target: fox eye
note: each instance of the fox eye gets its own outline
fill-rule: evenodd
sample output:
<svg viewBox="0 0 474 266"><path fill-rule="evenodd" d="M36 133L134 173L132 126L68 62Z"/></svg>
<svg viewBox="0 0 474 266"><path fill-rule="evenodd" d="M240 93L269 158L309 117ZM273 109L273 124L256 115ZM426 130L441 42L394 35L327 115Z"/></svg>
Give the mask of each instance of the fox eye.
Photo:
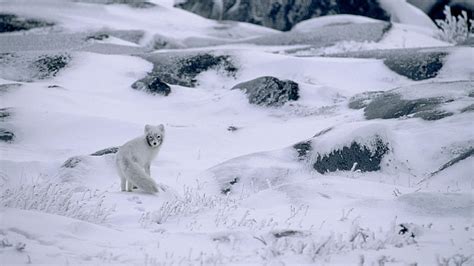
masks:
<svg viewBox="0 0 474 266"><path fill-rule="evenodd" d="M158 139L162 138L160 137L162 136L157 136Z"/></svg>

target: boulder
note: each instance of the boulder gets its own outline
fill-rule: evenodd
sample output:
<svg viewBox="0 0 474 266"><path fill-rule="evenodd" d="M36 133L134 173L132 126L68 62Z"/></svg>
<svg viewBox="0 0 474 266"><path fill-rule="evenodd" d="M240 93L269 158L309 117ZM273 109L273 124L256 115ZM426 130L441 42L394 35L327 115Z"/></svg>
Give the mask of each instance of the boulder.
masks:
<svg viewBox="0 0 474 266"><path fill-rule="evenodd" d="M13 142L15 138L15 134L12 132L6 129L0 128L0 141L6 142L8 143Z"/></svg>
<svg viewBox="0 0 474 266"><path fill-rule="evenodd" d="M216 55L211 53L179 52L172 52L170 53L164 53L148 54L142 55L143 58L153 63L154 65L153 71L153 76L158 78L163 82L170 84L190 87L194 87L198 85L198 82L196 78L199 74L209 70L221 71L228 76L235 76L237 69L229 55Z"/></svg>
<svg viewBox="0 0 474 266"><path fill-rule="evenodd" d="M6 53L0 54L0 78L18 81L27 82L46 79L56 76L59 72L61 70L66 67L72 58L69 54L64 52L56 53L30 52L17 52L13 53Z"/></svg>
<svg viewBox="0 0 474 266"><path fill-rule="evenodd" d="M132 88L138 90L142 90L149 93L153 95L159 94L161 95L168 96L171 91L171 88L166 83L162 82L158 76L153 73L149 73L146 77L142 79L137 81L131 85Z"/></svg>
<svg viewBox="0 0 474 266"><path fill-rule="evenodd" d="M240 0L242 1L228 0L217 1L209 0L187 0L180 1L174 5L179 7L205 17L218 20L230 20L247 22L272 28L284 31L288 31L296 24L301 21L314 17L338 14L351 14L364 16L388 21L390 18L386 11L381 8L377 0L353 0L349 1L341 0L321 0L315 1L293 0L271 1L262 1Z"/></svg>
<svg viewBox="0 0 474 266"><path fill-rule="evenodd" d="M353 96L349 101L349 106L364 108L364 114L367 119L390 119L404 117L418 117L427 120L438 120L458 113L467 112L474 101L469 95L474 87L474 82L470 81L457 81L453 82L440 82L417 84L399 88L385 92L364 93Z"/></svg>
<svg viewBox="0 0 474 266"><path fill-rule="evenodd" d="M11 117L12 111L12 109L10 108L0 108L0 122L2 122L6 120Z"/></svg>
<svg viewBox="0 0 474 266"><path fill-rule="evenodd" d="M34 61L31 65L31 67L37 70L37 79L44 79L56 76L58 72L62 69L67 66L71 59L71 56L68 54L54 54L50 55L42 55Z"/></svg>
<svg viewBox="0 0 474 266"><path fill-rule="evenodd" d="M240 89L246 93L249 101L249 103L258 105L263 106L274 106L276 107L284 105L287 101L294 101L298 100L299 96L299 88L297 83L293 81L289 80L280 80L277 78L269 76L264 76L248 81L236 85L231 89Z"/></svg>
<svg viewBox="0 0 474 266"><path fill-rule="evenodd" d="M2 13L4 14L0 14L0 33L9 32L13 32L27 30L35 28L45 27L49 27L54 25L54 23L44 21L36 19L28 18L21 18L14 14L8 14Z"/></svg>
<svg viewBox="0 0 474 266"><path fill-rule="evenodd" d="M94 156L101 156L109 154L114 154L118 152L119 148L120 147L109 147L95 152L89 155Z"/></svg>
<svg viewBox="0 0 474 266"><path fill-rule="evenodd" d="M430 79L436 77L443 66L445 57L449 54L449 48L410 48L408 49L376 50L356 52L352 52L337 54L331 54L330 57L341 57L364 58L374 58L383 60L383 63L391 70L414 81Z"/></svg>
<svg viewBox="0 0 474 266"><path fill-rule="evenodd" d="M378 119L376 118L388 119L397 118L413 114L417 114L420 118L430 117L429 113L425 113L432 111L442 103L445 101L441 98L427 98L408 100L403 99L400 94L388 92L374 99L364 110L364 114L367 119ZM441 118L443 117L439 116L437 117Z"/></svg>
<svg viewBox="0 0 474 266"><path fill-rule="evenodd" d="M345 146L339 149L336 149L327 154L318 155L312 167L317 171L322 174L329 172L342 171L359 170L363 172L375 171L380 170L381 162L384 156L389 150L388 143L387 143L377 136L375 140L374 148L371 149L365 145L354 141L348 146Z"/></svg>

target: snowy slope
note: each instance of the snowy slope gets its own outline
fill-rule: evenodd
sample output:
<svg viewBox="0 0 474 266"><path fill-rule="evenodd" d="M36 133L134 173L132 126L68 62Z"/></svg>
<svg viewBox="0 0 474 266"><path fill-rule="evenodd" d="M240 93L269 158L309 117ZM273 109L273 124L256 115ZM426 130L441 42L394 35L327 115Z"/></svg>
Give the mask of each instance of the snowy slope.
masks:
<svg viewBox="0 0 474 266"><path fill-rule="evenodd" d="M245 23L212 21L173 7L171 1L153 1L157 6L142 9L120 4L104 4L54 0L30 1L0 1L2 12L52 21L56 26L11 33L0 33L0 90L1 108L0 128L14 132L15 138L10 142L0 141L0 264L136 264L141 265L192 264L384 265L437 265L473 264L474 203L472 178L474 141L473 118L474 70L470 63L473 47L453 47L435 38L432 29L395 24L371 42L362 42L346 35L318 39L332 30L314 31L308 39L294 39L288 46L288 34ZM152 177L165 189L156 195L121 191L112 153L99 156L89 155L105 148L116 147L142 134L144 124L165 124L166 141L151 168ZM188 87L169 83L171 92L167 97L132 89L131 85L158 69L156 59L197 54L226 55L237 70L232 75L219 68L206 69L194 76L196 86ZM298 83L299 99L275 108L251 104L245 92L231 89L236 85L262 76L271 76ZM379 136L388 147L376 171L363 171L355 165L351 170L340 169L321 173L315 165L322 158L358 142L373 155ZM398 54L404 59L409 48L440 55L440 61L422 63L434 76L415 81L393 70L387 62ZM373 118L366 112L385 99L395 99L392 117ZM298 28L331 26L315 19ZM430 121L419 112L444 112ZM295 147L299 143L307 150L303 157ZM341 17L340 23L347 23L348 17ZM337 18L331 18L331 23L339 24ZM351 52L367 52L363 56Z"/></svg>

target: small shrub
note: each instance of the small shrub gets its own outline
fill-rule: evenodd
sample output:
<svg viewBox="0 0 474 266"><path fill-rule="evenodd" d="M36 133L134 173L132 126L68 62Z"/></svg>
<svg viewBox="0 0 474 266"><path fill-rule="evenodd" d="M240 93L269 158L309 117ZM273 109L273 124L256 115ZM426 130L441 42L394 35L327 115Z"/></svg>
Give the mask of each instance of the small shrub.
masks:
<svg viewBox="0 0 474 266"><path fill-rule="evenodd" d="M105 196L97 191L88 190L81 192L76 192L74 188L63 183L41 182L31 184L25 184L15 187L4 188L0 190L0 206L4 207L28 210L35 210L53 214L60 215L97 224L104 223L109 215L115 210L104 205Z"/></svg>
<svg viewBox="0 0 474 266"><path fill-rule="evenodd" d="M451 14L451 10L449 6L445 6L443 13L446 15L445 20L436 20L436 23L440 29L439 38L444 41L456 44L464 42L469 36L469 35L473 29L472 25L474 22L473 20L470 20L470 25L469 27L468 19L466 11L462 11L462 15L456 17Z"/></svg>

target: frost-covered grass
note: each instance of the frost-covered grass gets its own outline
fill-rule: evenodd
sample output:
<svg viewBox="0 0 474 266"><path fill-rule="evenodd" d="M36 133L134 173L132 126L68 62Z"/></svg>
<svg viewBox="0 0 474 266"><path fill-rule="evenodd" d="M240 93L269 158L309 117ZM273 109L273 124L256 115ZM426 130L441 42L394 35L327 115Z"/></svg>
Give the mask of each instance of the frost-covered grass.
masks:
<svg viewBox="0 0 474 266"><path fill-rule="evenodd" d="M436 23L440 29L440 31L438 35L440 39L447 42L456 44L464 42L469 36L469 35L474 33L473 30L474 20L468 21L467 12L463 11L457 17L451 14L451 10L449 6L445 6L443 13L445 14L445 20L436 20Z"/></svg>
<svg viewBox="0 0 474 266"><path fill-rule="evenodd" d="M89 222L100 224L106 222L108 217L114 212L114 207L109 207L104 204L105 197L104 193L97 190L87 189L78 192L76 188L66 183L57 183L49 181L37 182L30 184L22 184L14 187L4 186L0 192L0 206L10 208L15 208L27 210L34 210L73 218Z"/></svg>

